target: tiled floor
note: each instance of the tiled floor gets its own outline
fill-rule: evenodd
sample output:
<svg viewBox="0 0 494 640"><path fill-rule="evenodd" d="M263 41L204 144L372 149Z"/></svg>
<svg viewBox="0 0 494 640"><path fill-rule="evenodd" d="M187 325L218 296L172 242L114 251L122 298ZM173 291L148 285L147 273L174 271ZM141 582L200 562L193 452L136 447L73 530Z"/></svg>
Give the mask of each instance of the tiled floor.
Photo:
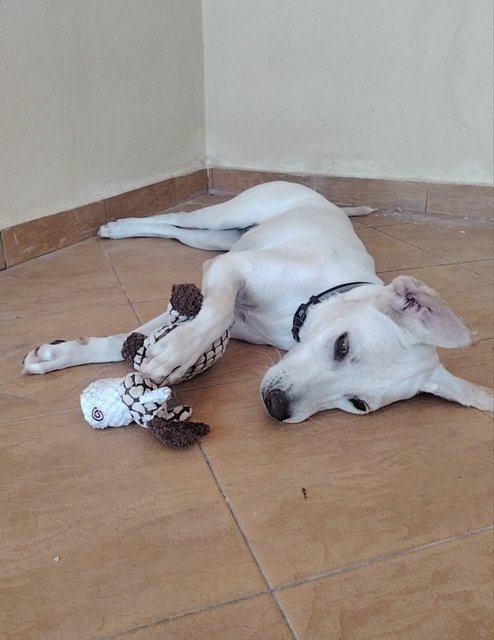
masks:
<svg viewBox="0 0 494 640"><path fill-rule="evenodd" d="M208 254L163 239L104 241L93 238L78 244L0 273L0 475L0 638L22 640L121 638L127 640L184 639L419 640L467 640L493 637L493 492L492 419L488 415L423 395L361 418L336 411L320 413L303 425L281 426L268 418L259 402L259 381L277 352L271 348L234 343L217 367L177 389L181 399L195 406L195 417L213 426L201 445L182 452L161 448L138 426L100 432L85 424L77 405L80 391L95 378L124 375L124 364L94 365L33 377L19 376L23 354L34 345L56 338L128 331L162 310L173 282L200 281L200 266ZM384 281L406 271L431 284L476 330L479 341L469 349L441 353L452 372L488 386L493 386L493 230L478 220L384 213L355 221L356 230L373 254ZM214 202L215 197L202 197L198 203Z"/></svg>

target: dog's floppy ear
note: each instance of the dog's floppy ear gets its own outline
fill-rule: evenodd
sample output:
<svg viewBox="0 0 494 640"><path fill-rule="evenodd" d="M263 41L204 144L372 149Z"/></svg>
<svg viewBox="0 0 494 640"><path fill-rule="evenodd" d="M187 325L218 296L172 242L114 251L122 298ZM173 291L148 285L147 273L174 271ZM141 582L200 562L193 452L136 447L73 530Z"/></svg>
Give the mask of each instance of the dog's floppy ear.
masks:
<svg viewBox="0 0 494 640"><path fill-rule="evenodd" d="M461 404L465 406L475 407L485 411L494 411L494 396L493 391L485 387L480 386L457 377L448 372L443 365L438 364L429 378L421 387L421 391L434 394L441 397Z"/></svg>
<svg viewBox="0 0 494 640"><path fill-rule="evenodd" d="M470 344L471 340L470 332L464 324L444 303L434 291L423 283L410 276L398 276L386 287L377 300L377 306L379 310L387 315L400 326L408 331L415 341L420 344L426 344L443 347L458 347Z"/></svg>

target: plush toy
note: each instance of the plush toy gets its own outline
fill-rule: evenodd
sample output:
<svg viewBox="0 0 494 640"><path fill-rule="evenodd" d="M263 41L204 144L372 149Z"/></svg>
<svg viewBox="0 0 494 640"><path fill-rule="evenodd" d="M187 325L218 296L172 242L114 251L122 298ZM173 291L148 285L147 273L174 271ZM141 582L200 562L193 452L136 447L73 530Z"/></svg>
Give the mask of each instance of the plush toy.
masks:
<svg viewBox="0 0 494 640"><path fill-rule="evenodd" d="M188 421L192 413L191 407L180 405L168 409L168 402L172 394L168 386L161 387L150 380L143 378L139 372L133 371L124 378L103 379L92 383L81 394L81 407L86 421L94 428L101 428L126 426L134 422L147 429L161 442L173 447L186 447L192 445L201 437L209 432L208 425ZM194 284L173 285L164 325L147 337L143 334L131 333L123 344L122 357L137 369L146 356L147 349L156 342L162 339L180 324L188 321L197 315L202 305L202 294ZM229 340L229 331L226 331L199 359L178 382L189 379L207 369L223 355Z"/></svg>

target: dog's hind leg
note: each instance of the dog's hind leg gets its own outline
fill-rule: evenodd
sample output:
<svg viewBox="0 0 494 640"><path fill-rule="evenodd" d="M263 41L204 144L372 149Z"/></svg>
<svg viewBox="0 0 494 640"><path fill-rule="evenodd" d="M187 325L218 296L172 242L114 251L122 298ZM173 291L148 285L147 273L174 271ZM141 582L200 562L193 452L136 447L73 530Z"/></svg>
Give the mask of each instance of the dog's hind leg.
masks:
<svg viewBox="0 0 494 640"><path fill-rule="evenodd" d="M328 207L329 203L322 195L306 186L294 183L276 181L255 186L243 192L226 202L205 207L199 210L187 213L172 213L156 215L146 218L131 218L118 220L102 226L99 232L100 236L109 238L130 237L138 230L140 235L144 235L143 231L147 226L151 229L159 223L182 228L195 229L221 230L244 229L263 222L272 218L289 209L304 206L317 206Z"/></svg>
<svg viewBox="0 0 494 640"><path fill-rule="evenodd" d="M227 251L242 235L243 231L238 229L223 230L193 229L180 228L160 220L161 215L149 218L137 218L123 219L113 222L109 222L100 229L99 235L106 238L115 239L134 237L150 237L175 239L188 246L200 249Z"/></svg>

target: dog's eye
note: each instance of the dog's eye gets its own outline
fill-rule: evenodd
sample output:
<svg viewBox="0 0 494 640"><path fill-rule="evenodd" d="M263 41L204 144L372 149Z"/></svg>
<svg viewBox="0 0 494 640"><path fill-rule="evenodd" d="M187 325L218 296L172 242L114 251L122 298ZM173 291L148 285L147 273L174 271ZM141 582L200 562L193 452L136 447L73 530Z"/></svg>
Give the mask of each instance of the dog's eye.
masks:
<svg viewBox="0 0 494 640"><path fill-rule="evenodd" d="M363 412L367 412L369 409L368 405L365 402L358 398L349 398L349 401L354 407L356 409Z"/></svg>
<svg viewBox="0 0 494 640"><path fill-rule="evenodd" d="M342 360L347 354L349 350L349 343L348 334L344 332L336 341L334 347L334 356L335 360Z"/></svg>

